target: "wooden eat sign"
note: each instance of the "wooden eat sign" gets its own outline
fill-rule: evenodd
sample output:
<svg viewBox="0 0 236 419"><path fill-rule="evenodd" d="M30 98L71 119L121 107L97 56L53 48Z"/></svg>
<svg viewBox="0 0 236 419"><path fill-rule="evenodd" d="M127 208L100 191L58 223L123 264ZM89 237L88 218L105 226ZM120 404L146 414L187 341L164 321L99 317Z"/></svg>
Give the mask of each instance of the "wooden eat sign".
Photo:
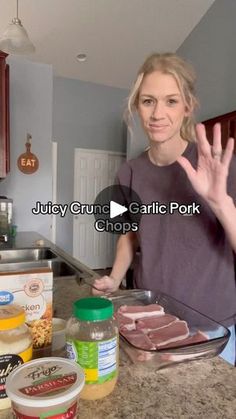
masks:
<svg viewBox="0 0 236 419"><path fill-rule="evenodd" d="M27 134L27 140L25 144L26 148L26 152L20 155L17 161L18 166L19 170L26 174L31 174L37 171L39 166L39 162L37 157L30 151L31 147L31 140L32 138L30 134Z"/></svg>

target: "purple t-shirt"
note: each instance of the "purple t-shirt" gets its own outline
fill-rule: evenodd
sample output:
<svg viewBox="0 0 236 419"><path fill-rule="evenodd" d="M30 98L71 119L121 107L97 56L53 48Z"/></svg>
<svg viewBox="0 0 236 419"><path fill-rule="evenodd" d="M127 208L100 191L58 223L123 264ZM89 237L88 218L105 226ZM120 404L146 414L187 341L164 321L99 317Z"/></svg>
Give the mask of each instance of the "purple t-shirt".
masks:
<svg viewBox="0 0 236 419"><path fill-rule="evenodd" d="M146 151L137 158L124 163L118 173L118 182L122 185L128 186L138 194L143 204L150 204L154 201L164 205L170 210L170 202L192 206L195 202L195 209L199 203L200 214L183 215L173 210L173 214L143 214L137 235L140 248L140 253L134 268L134 281L137 288L153 290L159 290L170 295L193 308L226 325L236 324L236 288L233 252L221 225L205 201L195 192L182 167L176 162L167 166L156 166L150 160ZM236 159L234 158L231 164L228 180L228 192L236 201ZM196 167L197 161L197 149L195 143L189 143L183 155Z"/></svg>

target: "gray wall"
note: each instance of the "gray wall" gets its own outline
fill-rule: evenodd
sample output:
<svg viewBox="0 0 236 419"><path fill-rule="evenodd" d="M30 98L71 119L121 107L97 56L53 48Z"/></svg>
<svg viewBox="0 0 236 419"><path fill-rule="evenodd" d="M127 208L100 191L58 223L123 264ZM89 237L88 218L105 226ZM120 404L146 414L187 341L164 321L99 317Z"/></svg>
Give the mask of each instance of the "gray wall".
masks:
<svg viewBox="0 0 236 419"><path fill-rule="evenodd" d="M57 202L63 204L73 202L74 174L74 148L98 149L125 152L126 150L126 129L122 121L122 116L125 100L129 91L122 89L109 87L92 83L58 77L55 76L53 86L53 139L58 142L58 167L57 190ZM64 219L57 215L56 238L56 244L72 254L73 250L73 215L67 214Z"/></svg>
<svg viewBox="0 0 236 419"><path fill-rule="evenodd" d="M11 170L9 175L5 179L0 182L0 195L5 195L13 199L14 223L18 225L18 231L37 231L50 239L50 227L51 221L50 216L37 215L33 215L31 210L35 205L35 201L47 202L52 199L51 145L52 131L52 91L53 83L52 70L51 66L43 64L36 64L20 58L9 58L10 70L10 130L11 152ZM31 151L39 158L39 168L37 172L31 175L24 174L17 168L17 160L20 154L25 153L25 145L27 132L32 135L32 144Z"/></svg>
<svg viewBox="0 0 236 419"><path fill-rule="evenodd" d="M194 65L198 78L197 91L201 106L198 115L200 120L206 119L235 110L236 106L236 28L235 20L236 18L236 0L216 0L206 14L177 51L177 53L186 58Z"/></svg>

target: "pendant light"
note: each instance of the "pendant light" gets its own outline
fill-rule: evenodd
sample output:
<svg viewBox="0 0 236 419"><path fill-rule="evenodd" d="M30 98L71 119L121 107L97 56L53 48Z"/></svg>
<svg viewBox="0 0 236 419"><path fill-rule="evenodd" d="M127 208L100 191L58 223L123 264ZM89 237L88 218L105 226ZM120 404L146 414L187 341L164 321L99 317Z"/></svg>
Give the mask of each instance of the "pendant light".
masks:
<svg viewBox="0 0 236 419"><path fill-rule="evenodd" d="M17 15L7 27L2 36L0 40L0 50L9 54L29 54L35 52L35 48L28 36L27 32L23 26L20 19L18 17L18 0L16 0Z"/></svg>

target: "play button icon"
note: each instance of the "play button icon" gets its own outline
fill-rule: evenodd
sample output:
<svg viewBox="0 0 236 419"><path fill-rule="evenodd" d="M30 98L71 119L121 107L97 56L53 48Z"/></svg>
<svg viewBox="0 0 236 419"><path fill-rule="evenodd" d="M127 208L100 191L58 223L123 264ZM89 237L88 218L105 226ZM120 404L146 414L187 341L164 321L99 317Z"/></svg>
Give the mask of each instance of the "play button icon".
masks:
<svg viewBox="0 0 236 419"><path fill-rule="evenodd" d="M120 215L123 215L124 212L128 211L128 208L124 207L126 206L121 205L114 201L110 201L110 218L112 219Z"/></svg>
<svg viewBox="0 0 236 419"><path fill-rule="evenodd" d="M141 213L133 213L130 209L130 204L135 201L138 205L142 204L140 199L136 192L126 186L116 184L103 189L97 196L94 202L94 207L96 210L94 213L95 221L94 228L99 232L103 231L116 234L124 234L130 231L138 232L141 217Z"/></svg>

